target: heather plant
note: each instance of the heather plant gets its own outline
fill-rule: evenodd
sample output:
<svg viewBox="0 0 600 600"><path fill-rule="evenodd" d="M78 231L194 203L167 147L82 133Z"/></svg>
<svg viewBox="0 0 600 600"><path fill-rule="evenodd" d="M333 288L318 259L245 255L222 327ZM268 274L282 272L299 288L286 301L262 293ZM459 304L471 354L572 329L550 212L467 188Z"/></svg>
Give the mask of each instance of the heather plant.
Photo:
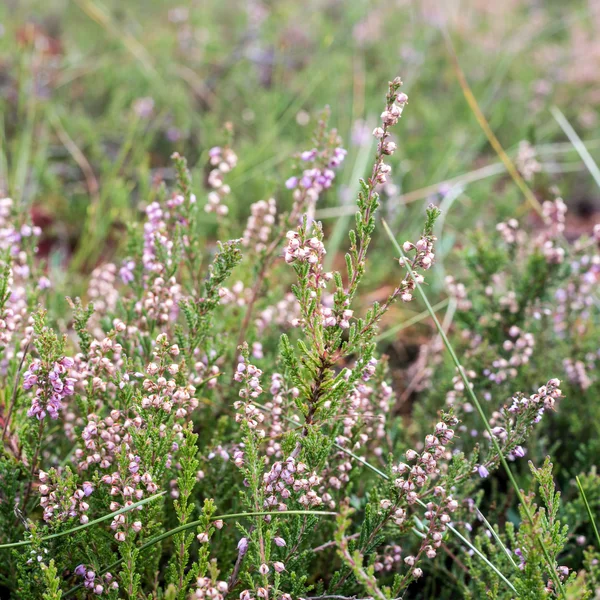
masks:
<svg viewBox="0 0 600 600"><path fill-rule="evenodd" d="M238 163L231 128L226 125L222 144L208 151L203 190L192 178L185 159L174 153L175 189L157 182L140 222L132 222L119 261L95 266L84 298L69 299L71 318L45 311L45 298L54 291L35 255L37 231L8 198L2 202L0 307L2 311L3 448L0 462L1 584L19 598L271 598L275 600L430 597L560 598L592 596L597 588L599 542L593 513L599 502L600 481L592 465L594 416L576 432L577 411L567 404L595 386L593 347L598 315L589 297L598 277L598 232L569 246L563 238L564 204L559 199L543 204L544 227L530 235L513 220L498 226L495 240L479 236L466 249L471 280L448 282L457 317L449 336L440 325L425 292L436 264L438 206L427 207L420 238L393 245L389 258L395 284L385 299L365 307L359 293L368 269L368 251L376 231L381 192L392 170L388 159L398 150L392 135L409 103L399 78L390 81L378 125L374 128L375 154L370 175L361 183L342 269L326 269L327 239L316 209L333 185L346 153L326 110L320 117L309 149L296 154L282 189L289 211L279 209L279 197L253 202L245 228L230 218L231 190L227 179ZM376 342L380 323L394 302L409 303L421 296L440 331L431 343L422 395L412 423L399 415L387 357L379 353ZM573 505L563 509L546 453L560 454L551 431L563 419L580 443L568 441L569 460L559 482L581 474ZM233 239L214 243L204 235L206 216L216 216L219 233ZM527 473L517 467L527 452L532 462L527 494L519 488ZM447 363L439 349L440 338L449 352ZM552 362L541 348L553 344Z"/></svg>

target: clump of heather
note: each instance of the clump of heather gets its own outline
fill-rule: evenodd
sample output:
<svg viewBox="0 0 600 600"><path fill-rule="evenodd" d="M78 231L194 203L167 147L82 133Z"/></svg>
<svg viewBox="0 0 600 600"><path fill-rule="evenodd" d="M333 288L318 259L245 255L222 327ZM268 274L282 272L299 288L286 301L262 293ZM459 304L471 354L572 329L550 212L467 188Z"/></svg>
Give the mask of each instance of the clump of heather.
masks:
<svg viewBox="0 0 600 600"><path fill-rule="evenodd" d="M382 321L392 306L414 305L435 278L438 206L427 206L421 236L402 242L388 258L394 284L383 301L365 305L361 294L377 224L380 192L392 177L392 158L401 143L401 117L409 105L399 77L389 83L379 123L374 129L375 151L369 176L360 181L354 226L349 232L343 269L328 268L328 231L316 218L320 201L332 190L346 151L324 112L308 150L298 153L277 194L251 203L248 220L230 241L214 242L203 235L206 212L215 214L222 229L232 200L227 174L236 167L235 137L209 150L204 187L193 181L183 157L172 155L178 180L173 191L162 185L131 229L118 262L95 265L84 298L68 299L69 317L44 309L51 286L36 255L36 231L8 198L0 203L1 232L0 323L3 424L0 462L1 584L23 599L73 597L276 600L426 597L431 589L438 597L550 598L596 588L598 555L587 519L562 508L547 453L557 450L553 428L563 420L565 431L576 432L574 398L591 397L597 385L597 307L589 297L599 276L598 235L569 244L564 240L565 204L559 200L543 204L544 227L530 234L514 218L496 227L494 239L476 235L466 254L472 278L459 273L446 283L457 316L446 339L453 363L445 358L437 336L423 347L418 401L409 419L401 417L397 382L391 382L392 363L376 342ZM558 450L573 458L560 482L581 474L582 489L595 507L600 497L600 479L582 453L594 448L592 420ZM522 493L515 478L525 481L524 456L531 458L529 494ZM537 173L525 148L521 150L532 177ZM552 361L543 349L553 346Z"/></svg>

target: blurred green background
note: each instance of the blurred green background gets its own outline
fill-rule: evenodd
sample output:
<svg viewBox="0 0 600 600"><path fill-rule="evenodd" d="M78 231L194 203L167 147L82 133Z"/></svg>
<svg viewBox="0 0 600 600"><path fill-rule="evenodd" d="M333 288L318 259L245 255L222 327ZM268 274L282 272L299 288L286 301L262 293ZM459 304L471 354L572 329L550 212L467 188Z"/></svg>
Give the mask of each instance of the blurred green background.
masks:
<svg viewBox="0 0 600 600"><path fill-rule="evenodd" d="M393 158L393 182L383 190L383 215L407 239L421 228L424 206L433 200L445 208L438 257L442 275L445 259L471 227L492 227L500 219L527 212L524 199L503 168L465 100L444 34L453 41L458 61L485 116L507 152L518 161L520 141L527 140L534 146L543 170L535 179L534 192L542 201L557 184L571 210L570 229L590 229L599 205L597 188L549 109L558 106L594 155L599 154L598 105L600 70L600 1L481 0L447 1L236 0L175 2L158 0L5 0L0 7L0 103L2 114L0 166L0 189L30 209L44 231L42 249L56 275L85 273L117 252L127 226L156 192L156 181L174 179L170 156L175 150L188 157L198 195L205 200L204 176L208 149L229 140L241 160L228 179L233 191L227 235L240 237L252 202L273 195L283 208L292 200L284 185L296 151L311 148L311 131L326 104L349 152L335 190L329 191L317 208L329 234L330 256L343 247L358 177L366 174L373 152L370 133L381 110L387 81L399 74L411 99L395 138L400 149ZM371 277L372 287L385 283L391 250L380 232ZM217 236L215 217L206 215L207 236Z"/></svg>

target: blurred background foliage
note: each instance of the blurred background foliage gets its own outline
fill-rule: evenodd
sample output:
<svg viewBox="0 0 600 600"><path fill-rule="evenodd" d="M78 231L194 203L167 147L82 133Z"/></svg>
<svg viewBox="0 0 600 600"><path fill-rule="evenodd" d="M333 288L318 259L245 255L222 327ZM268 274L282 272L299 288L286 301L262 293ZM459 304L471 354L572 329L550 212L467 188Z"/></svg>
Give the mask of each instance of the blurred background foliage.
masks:
<svg viewBox="0 0 600 600"><path fill-rule="evenodd" d="M244 0L174 2L157 0L5 0L0 7L0 103L2 114L0 166L0 188L28 207L44 230L42 249L55 275L84 273L113 256L124 238L123 232L157 191L156 181L174 179L170 156L175 150L189 158L198 195L202 195L208 149L229 140L241 160L229 179L233 191L228 228L218 231L214 216L206 215L207 236L240 236L252 202L273 195L281 207L289 205L291 194L284 186L297 151L311 147L310 136L320 111L327 105L349 152L336 189L329 192L317 212L328 230L331 261L343 249L358 177L366 174L373 151L370 133L376 119L387 80L401 74L411 101L395 139L400 147L393 160L393 182L383 190L384 213L393 229L413 238L421 225L424 205L434 200L445 209L438 256L438 274L444 274L444 259L462 243L466 229L493 227L497 221L527 210L517 187L510 180L465 100L444 34L453 41L459 63L492 129L513 159L522 140L533 143L544 170L534 191L541 201L557 183L570 209L570 230L587 229L600 201L592 180L549 109L558 105L594 155L599 147L597 106L600 74L600 1L428 1ZM372 290L385 285L391 259L388 245L380 234L370 274ZM441 277L432 288L439 292Z"/></svg>

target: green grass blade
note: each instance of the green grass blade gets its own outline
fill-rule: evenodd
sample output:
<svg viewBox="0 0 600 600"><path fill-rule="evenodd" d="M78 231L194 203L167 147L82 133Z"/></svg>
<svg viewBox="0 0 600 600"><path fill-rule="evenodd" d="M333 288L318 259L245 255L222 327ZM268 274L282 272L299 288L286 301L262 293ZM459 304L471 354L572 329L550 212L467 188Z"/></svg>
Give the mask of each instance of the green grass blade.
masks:
<svg viewBox="0 0 600 600"><path fill-rule="evenodd" d="M584 503L589 516L591 525L592 525L598 545L598 549L600 550L600 534L597 527L594 515L593 514L578 476L577 475L576 480L577 484Z"/></svg>
<svg viewBox="0 0 600 600"><path fill-rule="evenodd" d="M519 569L519 568L513 557L512 553L508 550L495 530L485 517L481 511L476 507L476 510L479 517L483 522L488 530L503 550L509 560L512 564L515 569Z"/></svg>
<svg viewBox="0 0 600 600"><path fill-rule="evenodd" d="M586 146L564 115L557 106L552 106L550 110L553 116L569 139L573 146L576 150L598 186L600 187L600 169L592 157Z"/></svg>
<svg viewBox="0 0 600 600"><path fill-rule="evenodd" d="M426 319L430 313L426 310L420 313L419 313L405 321L386 330L378 336L376 337L376 341L378 342L392 337L399 332ZM433 310L438 310L448 305L450 299L446 298L433 306Z"/></svg>

